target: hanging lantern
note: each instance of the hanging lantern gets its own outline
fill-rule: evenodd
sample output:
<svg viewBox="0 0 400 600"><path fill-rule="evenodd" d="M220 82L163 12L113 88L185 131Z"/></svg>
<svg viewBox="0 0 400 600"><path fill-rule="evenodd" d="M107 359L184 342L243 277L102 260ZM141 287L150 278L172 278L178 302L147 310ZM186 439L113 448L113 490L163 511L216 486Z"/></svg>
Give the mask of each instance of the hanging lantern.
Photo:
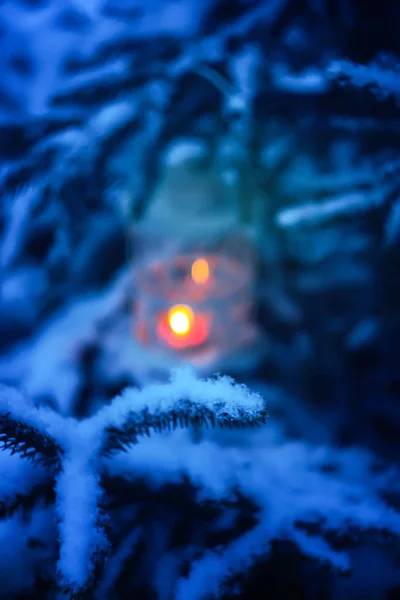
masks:
<svg viewBox="0 0 400 600"><path fill-rule="evenodd" d="M215 164L210 164L204 142L185 141L173 145L165 157L164 172L143 218L129 227L130 238L134 240L134 250L131 255L133 284L132 321L131 332L134 351L132 358L133 368L138 379L158 378L180 363L190 363L203 374L218 371L248 369L258 360L262 345L259 331L254 321L257 252L256 238L250 224L241 222L239 204Z"/></svg>
<svg viewBox="0 0 400 600"><path fill-rule="evenodd" d="M131 258L134 283L134 296L132 310L132 337L135 348L135 370L140 372L140 378L158 376L180 363L189 363L203 373L235 369L239 366L247 369L260 349L260 335L254 320L254 309L256 289L256 244L250 232L237 224L237 214L228 203L224 206L219 199L216 205L213 201L221 192L208 171L200 176L195 168L191 178L189 166L179 163L179 177L169 178L155 197L145 219L134 227L135 249Z"/></svg>
<svg viewBox="0 0 400 600"><path fill-rule="evenodd" d="M253 315L255 274L254 267L244 249L242 239L242 256L232 256L224 244L220 244L218 251L210 252L182 251L171 257L162 257L137 269L136 275L135 298L133 308L133 338L141 348L169 361L192 363L200 369L213 370L234 355L250 349L257 342L258 332L253 322Z"/></svg>

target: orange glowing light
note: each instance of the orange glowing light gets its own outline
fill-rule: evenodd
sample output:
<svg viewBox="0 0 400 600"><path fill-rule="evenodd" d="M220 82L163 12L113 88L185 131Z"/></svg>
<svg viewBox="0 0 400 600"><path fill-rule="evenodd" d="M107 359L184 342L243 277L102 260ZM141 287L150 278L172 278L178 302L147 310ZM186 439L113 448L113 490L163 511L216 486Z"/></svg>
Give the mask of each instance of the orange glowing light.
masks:
<svg viewBox="0 0 400 600"><path fill-rule="evenodd" d="M210 272L209 265L206 259L202 258L198 258L193 262L191 270L191 275L194 282L198 284L203 284L207 282L209 278Z"/></svg>
<svg viewBox="0 0 400 600"><path fill-rule="evenodd" d="M171 308L168 314L168 322L171 329L176 335L181 336L187 335L191 328L193 320L194 315L192 310L188 306L184 305L178 305Z"/></svg>
<svg viewBox="0 0 400 600"><path fill-rule="evenodd" d="M195 313L188 305L174 305L168 312L160 314L157 326L157 332L159 339L164 341L171 347L177 350L182 350L202 344L207 340L210 334L211 316L207 313Z"/></svg>

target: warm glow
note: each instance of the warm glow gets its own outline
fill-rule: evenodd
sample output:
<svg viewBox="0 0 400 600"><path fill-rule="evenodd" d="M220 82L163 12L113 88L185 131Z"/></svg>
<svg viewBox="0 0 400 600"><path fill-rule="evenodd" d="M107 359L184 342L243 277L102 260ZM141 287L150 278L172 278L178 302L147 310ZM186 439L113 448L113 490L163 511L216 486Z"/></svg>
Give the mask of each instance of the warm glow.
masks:
<svg viewBox="0 0 400 600"><path fill-rule="evenodd" d="M177 335L185 335L189 332L193 319L193 314L192 310L188 307L184 305L179 305L181 306L176 306L171 309L168 314L168 320L171 330Z"/></svg>
<svg viewBox="0 0 400 600"><path fill-rule="evenodd" d="M157 326L157 333L159 338L165 342L171 347L178 350L182 350L202 344L208 339L210 332L211 318L209 314L204 312L196 313L187 305L174 305L168 312L160 314Z"/></svg>
<svg viewBox="0 0 400 600"><path fill-rule="evenodd" d="M196 259L192 265L191 271L191 275L194 282L198 284L202 284L206 283L209 278L209 265L206 259L202 258L198 258L200 259Z"/></svg>

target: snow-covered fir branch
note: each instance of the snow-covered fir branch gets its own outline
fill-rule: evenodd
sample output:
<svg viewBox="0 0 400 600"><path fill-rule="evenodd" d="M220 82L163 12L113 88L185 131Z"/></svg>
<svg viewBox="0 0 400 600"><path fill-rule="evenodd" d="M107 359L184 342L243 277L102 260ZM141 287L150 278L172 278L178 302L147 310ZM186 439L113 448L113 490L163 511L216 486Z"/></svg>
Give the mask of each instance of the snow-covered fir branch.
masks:
<svg viewBox="0 0 400 600"><path fill-rule="evenodd" d="M224 378L201 381L188 369L174 373L169 384L150 385L140 390L128 390L88 419L81 421L61 417L48 409L36 409L12 390L3 389L0 409L14 419L25 419L31 429L21 430L28 436L48 438L50 434L62 451L59 465L55 462L55 485L35 484L21 496L15 483L8 496L9 509L3 503L2 517L13 513L18 504L26 509L34 507L33 494L38 502L48 504L55 497L60 543L58 564L59 584L71 594L91 594L102 579L104 563L115 550L106 536L115 526L113 514L104 510L106 497L117 493L116 476L126 480L124 496L129 497L129 487L144 479L153 492L170 483L178 485L185 481L194 486L199 503L216 499L222 506L240 496L249 499L255 506L255 523L223 548L188 547L182 557L170 555L176 566L177 580L169 583L174 598L206 598L219 596L235 575L244 574L253 563L268 554L272 541L283 537L293 542L305 554L344 570L351 568L351 556L334 548L337 535L350 534L349 551L363 531L389 532L396 535L400 530L400 514L384 500L397 476L394 470L372 471L373 459L365 452L341 451L284 440L276 427L263 429L243 447L221 446L210 438L193 445L185 430L175 434L167 430L180 425L202 426L206 423L236 426L257 424L265 419L265 406L262 397ZM187 577L178 576L183 566L181 559L192 564ZM129 561L129 551L120 549L120 561ZM148 439L141 437L150 430L161 433ZM138 539L132 532L132 552ZM104 583L98 589L100 594L109 587ZM1 432L7 437L7 428Z"/></svg>
<svg viewBox="0 0 400 600"><path fill-rule="evenodd" d="M124 449L126 445L137 441L137 437L152 431L159 432L179 426L197 425L252 426L265 421L265 408L261 397L225 377L214 380L202 381L197 379L193 371L184 370L173 375L169 384L151 385L140 391L129 390L91 418L79 422L70 418L64 418L49 409L35 408L19 394L4 387L0 396L1 432L4 450L20 451L22 457L31 457L29 449L47 459L47 466L57 470L55 491L60 535L60 555L58 565L61 584L73 593L88 589L97 561L106 551L107 543L99 510L102 493L101 484L102 462L101 457L105 449ZM4 510L4 517L13 509Z"/></svg>

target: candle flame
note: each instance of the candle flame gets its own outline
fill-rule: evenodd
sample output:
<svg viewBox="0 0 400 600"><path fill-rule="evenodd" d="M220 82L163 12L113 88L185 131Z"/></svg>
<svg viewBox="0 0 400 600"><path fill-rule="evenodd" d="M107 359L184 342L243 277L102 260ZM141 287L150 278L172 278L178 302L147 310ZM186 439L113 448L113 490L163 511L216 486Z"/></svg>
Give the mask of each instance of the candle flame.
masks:
<svg viewBox="0 0 400 600"><path fill-rule="evenodd" d="M202 258L198 258L193 262L191 270L191 275L194 282L198 284L202 284L206 283L209 278L210 271L208 263L206 259Z"/></svg>
<svg viewBox="0 0 400 600"><path fill-rule="evenodd" d="M168 322L171 329L175 334L181 336L186 335L189 331L191 327L193 320L193 312L188 306L182 305L171 308L168 314Z"/></svg>

